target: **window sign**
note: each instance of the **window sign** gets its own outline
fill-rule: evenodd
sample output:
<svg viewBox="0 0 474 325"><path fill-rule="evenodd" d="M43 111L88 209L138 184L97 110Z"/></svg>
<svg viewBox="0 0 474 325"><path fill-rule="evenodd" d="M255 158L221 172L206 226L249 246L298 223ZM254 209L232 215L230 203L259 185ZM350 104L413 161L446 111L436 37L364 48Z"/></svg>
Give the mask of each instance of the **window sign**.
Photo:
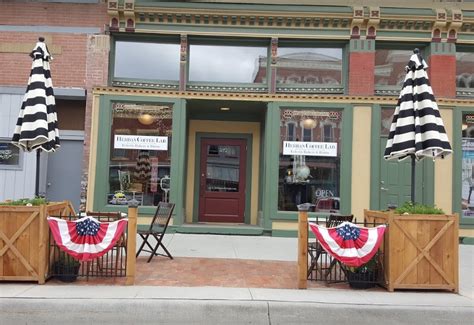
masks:
<svg viewBox="0 0 474 325"><path fill-rule="evenodd" d="M17 167L19 166L20 162L20 149L12 144L11 144L9 140L0 140L0 168Z"/></svg>
<svg viewBox="0 0 474 325"><path fill-rule="evenodd" d="M150 150L167 150L168 146L168 138L161 136L142 136L120 135L115 135L114 145L114 149L127 149Z"/></svg>
<svg viewBox="0 0 474 325"><path fill-rule="evenodd" d="M297 155L314 156L318 156L337 157L337 143L329 142L309 142L287 141L283 141L283 155Z"/></svg>

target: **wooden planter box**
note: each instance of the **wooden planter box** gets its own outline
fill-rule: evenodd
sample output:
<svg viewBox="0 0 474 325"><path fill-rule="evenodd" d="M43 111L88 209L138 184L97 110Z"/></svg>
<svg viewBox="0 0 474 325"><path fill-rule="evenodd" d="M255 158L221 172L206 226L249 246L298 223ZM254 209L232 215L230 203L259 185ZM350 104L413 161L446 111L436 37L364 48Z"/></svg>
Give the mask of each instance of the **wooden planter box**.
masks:
<svg viewBox="0 0 474 325"><path fill-rule="evenodd" d="M365 221L369 223L384 223L388 225L384 240L384 267L385 283L388 290L401 289L443 289L458 292L459 286L458 270L459 266L458 259L459 255L458 238L459 220L457 215L397 215L392 212L387 212L364 210Z"/></svg>
<svg viewBox="0 0 474 325"><path fill-rule="evenodd" d="M53 216L75 214L72 205L68 200L63 202L53 203L45 205L26 207L28 206L0 206L0 281L36 281L40 284L44 284L48 270L49 230L47 220L48 214Z"/></svg>

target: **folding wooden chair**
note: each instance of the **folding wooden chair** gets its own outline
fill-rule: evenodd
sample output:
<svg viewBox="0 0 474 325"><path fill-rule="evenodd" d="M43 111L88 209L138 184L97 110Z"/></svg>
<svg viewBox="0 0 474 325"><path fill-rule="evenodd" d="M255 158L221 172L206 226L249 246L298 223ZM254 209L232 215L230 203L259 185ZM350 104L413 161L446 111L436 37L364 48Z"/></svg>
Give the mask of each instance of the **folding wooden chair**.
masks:
<svg viewBox="0 0 474 325"><path fill-rule="evenodd" d="M341 270L345 271L340 262L333 258L328 256L328 254L325 250L321 245L317 239L316 241L308 243L308 253L311 258L311 263L308 269L307 275L309 276L313 270L319 271L322 279L322 271L326 269L325 277L326 281L333 268L337 265L341 265ZM326 228L336 227L344 222L353 222L353 215L341 215L331 214L326 222ZM317 264L319 259L324 257L322 256L326 256L326 262L329 257L330 261L329 266L323 268L322 265L323 264L321 261L319 269Z"/></svg>
<svg viewBox="0 0 474 325"><path fill-rule="evenodd" d="M173 260L172 256L166 248L163 243L163 238L169 223L175 204L173 203L160 202L157 208L154 216L150 225L139 225L137 228L137 233L142 237L143 241L141 245L136 254L137 258L141 251L150 252L151 254L147 262L149 263L155 255L166 256ZM147 240L152 237L156 240L156 245L153 247L149 241ZM160 246L162 247L166 254L166 255L158 253L156 252ZM146 244L150 250L145 250L144 247Z"/></svg>

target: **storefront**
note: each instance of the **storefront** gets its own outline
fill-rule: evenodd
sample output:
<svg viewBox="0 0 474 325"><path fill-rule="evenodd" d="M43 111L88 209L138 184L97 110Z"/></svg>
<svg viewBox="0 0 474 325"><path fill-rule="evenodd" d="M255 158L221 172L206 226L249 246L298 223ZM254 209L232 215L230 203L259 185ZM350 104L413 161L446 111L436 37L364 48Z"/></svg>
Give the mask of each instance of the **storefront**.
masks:
<svg viewBox="0 0 474 325"><path fill-rule="evenodd" d="M414 46L421 47L424 55L430 60L433 78L443 72L450 72L456 78L455 63L447 68L436 65L438 59L456 59L456 47L445 40L451 33L442 33L442 46L435 37L438 24L426 24L415 30L408 23L422 13L428 22L436 11L420 8L409 11L402 8L395 9L405 24L400 31L391 30L389 20L395 12L372 7L368 16L355 7L312 7L311 13L301 11L301 7L262 5L258 10L252 5L205 4L189 3L171 8L169 3L146 7L137 3L128 9L110 8L111 50L108 87L96 87L94 91L88 195L88 208L96 210L126 209L123 204L131 198L138 199L140 215L151 215L158 202L164 200L176 203L173 227L176 231L251 234L291 235L295 233L298 204L308 202L315 204L314 214L351 213L360 219L364 208L379 209L403 204L407 196L406 177L407 164L383 161L382 156L405 65ZM435 204L449 212L462 210L455 201L457 195L463 199L463 221L469 218L469 183L466 179L471 161L469 154L469 109L470 99L455 100L456 87L443 88L443 82L433 81L433 88L442 90L437 97L449 136L456 148L461 125L456 114L467 108L459 120L467 125L462 134L462 166L456 167L455 155L440 163L425 160L417 166L417 201L427 204ZM457 167L463 176L462 194L455 191L462 186L457 177ZM453 175L452 185L446 186L446 174Z"/></svg>

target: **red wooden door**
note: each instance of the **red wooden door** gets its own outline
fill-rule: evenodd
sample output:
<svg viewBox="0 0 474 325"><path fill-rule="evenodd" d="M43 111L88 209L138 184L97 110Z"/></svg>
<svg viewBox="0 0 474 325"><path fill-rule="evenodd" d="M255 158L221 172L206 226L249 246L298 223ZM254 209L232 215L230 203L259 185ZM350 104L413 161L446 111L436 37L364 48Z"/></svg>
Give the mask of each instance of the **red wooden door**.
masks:
<svg viewBox="0 0 474 325"><path fill-rule="evenodd" d="M213 139L203 138L201 142L199 202L199 222L221 222L244 223L246 175L246 139Z"/></svg>

